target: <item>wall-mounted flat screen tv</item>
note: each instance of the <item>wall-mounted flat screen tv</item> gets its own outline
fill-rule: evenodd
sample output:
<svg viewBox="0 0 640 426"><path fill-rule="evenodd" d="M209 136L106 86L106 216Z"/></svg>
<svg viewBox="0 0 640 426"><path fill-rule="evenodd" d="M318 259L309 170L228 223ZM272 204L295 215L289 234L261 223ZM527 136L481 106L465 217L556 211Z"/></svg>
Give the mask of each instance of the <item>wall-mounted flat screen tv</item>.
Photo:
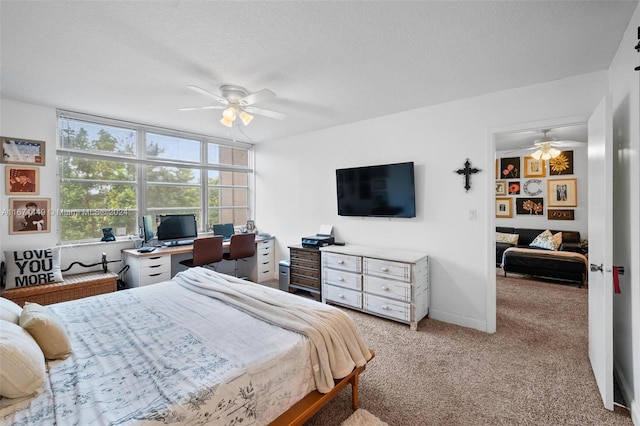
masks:
<svg viewBox="0 0 640 426"><path fill-rule="evenodd" d="M399 163L340 169L336 169L338 215L343 216L399 217L408 218L416 217L415 198L414 162Z"/></svg>

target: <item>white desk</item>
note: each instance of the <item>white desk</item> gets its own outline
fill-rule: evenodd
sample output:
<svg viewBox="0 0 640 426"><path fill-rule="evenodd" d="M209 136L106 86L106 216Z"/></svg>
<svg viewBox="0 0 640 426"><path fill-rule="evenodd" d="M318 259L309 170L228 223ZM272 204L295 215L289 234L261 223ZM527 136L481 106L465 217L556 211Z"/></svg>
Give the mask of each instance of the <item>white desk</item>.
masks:
<svg viewBox="0 0 640 426"><path fill-rule="evenodd" d="M134 249L122 250L122 258L129 267L125 277L126 286L130 288L153 284L171 279L176 273L187 268L180 264L178 261L192 257L193 245L159 247L151 253L142 253ZM239 268L241 275L250 277L251 281L262 282L274 279L276 272L273 237L265 238L256 237L256 255L245 262L239 262ZM215 266L217 271L233 275L233 262L223 260ZM224 242L223 247L227 248L230 242Z"/></svg>

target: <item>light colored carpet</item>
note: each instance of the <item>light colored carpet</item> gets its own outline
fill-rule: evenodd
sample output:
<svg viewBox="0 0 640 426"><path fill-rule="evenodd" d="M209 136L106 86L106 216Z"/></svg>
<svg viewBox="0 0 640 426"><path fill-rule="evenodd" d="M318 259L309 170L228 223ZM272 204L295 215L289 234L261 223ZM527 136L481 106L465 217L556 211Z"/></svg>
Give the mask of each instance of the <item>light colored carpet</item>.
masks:
<svg viewBox="0 0 640 426"><path fill-rule="evenodd" d="M587 289L511 276L505 278L497 271L497 333L491 334L430 319L421 320L417 332L410 331L408 326L358 312L345 309L353 318L365 342L376 351L376 355L360 379L359 405L391 426L424 425L632 425L630 417L606 410L602 404L588 358ZM350 389L346 388L308 422L306 426L338 426L352 414Z"/></svg>
<svg viewBox="0 0 640 426"><path fill-rule="evenodd" d="M341 426L389 426L388 424L382 421L372 414L366 410L360 408L351 415L345 421L341 423Z"/></svg>

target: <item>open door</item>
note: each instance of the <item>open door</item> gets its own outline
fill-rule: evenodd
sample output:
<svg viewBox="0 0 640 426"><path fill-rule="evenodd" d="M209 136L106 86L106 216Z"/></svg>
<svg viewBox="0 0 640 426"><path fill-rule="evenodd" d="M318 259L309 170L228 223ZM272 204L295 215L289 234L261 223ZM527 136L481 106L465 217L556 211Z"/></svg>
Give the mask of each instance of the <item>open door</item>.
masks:
<svg viewBox="0 0 640 426"><path fill-rule="evenodd" d="M590 118L588 124L588 229L590 270L588 280L588 302L589 356L594 374L605 408L613 411L613 277L612 273L613 257L613 221L613 194L612 121L610 96L606 96L600 103Z"/></svg>

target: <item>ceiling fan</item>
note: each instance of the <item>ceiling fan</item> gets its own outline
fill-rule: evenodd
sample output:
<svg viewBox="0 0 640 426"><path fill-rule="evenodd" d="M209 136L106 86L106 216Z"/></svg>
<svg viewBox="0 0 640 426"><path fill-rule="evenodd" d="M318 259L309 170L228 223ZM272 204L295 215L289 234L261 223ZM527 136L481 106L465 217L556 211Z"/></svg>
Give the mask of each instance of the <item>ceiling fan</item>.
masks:
<svg viewBox="0 0 640 426"><path fill-rule="evenodd" d="M549 129L542 129L543 137L534 141L532 146L524 150L536 150L530 155L537 160L541 159L546 160L553 158L555 158L560 155L562 149L566 148L583 146L586 142L582 142L570 140L559 140L553 137L549 137L547 134L553 130ZM520 151L518 150L508 151L511 152Z"/></svg>
<svg viewBox="0 0 640 426"><path fill-rule="evenodd" d="M281 120L287 118L284 113L274 111L255 107L254 104L264 100L275 96L275 93L268 89L263 89L257 92L251 93L243 87L235 85L224 85L220 86L220 95L215 94L199 87L191 85L185 86L189 89L218 101L221 105L212 105L197 107L193 107L179 108L180 111L187 111L213 109L223 109L221 121L220 122L227 127L232 127L238 116L245 126L249 124L253 119L253 114Z"/></svg>

